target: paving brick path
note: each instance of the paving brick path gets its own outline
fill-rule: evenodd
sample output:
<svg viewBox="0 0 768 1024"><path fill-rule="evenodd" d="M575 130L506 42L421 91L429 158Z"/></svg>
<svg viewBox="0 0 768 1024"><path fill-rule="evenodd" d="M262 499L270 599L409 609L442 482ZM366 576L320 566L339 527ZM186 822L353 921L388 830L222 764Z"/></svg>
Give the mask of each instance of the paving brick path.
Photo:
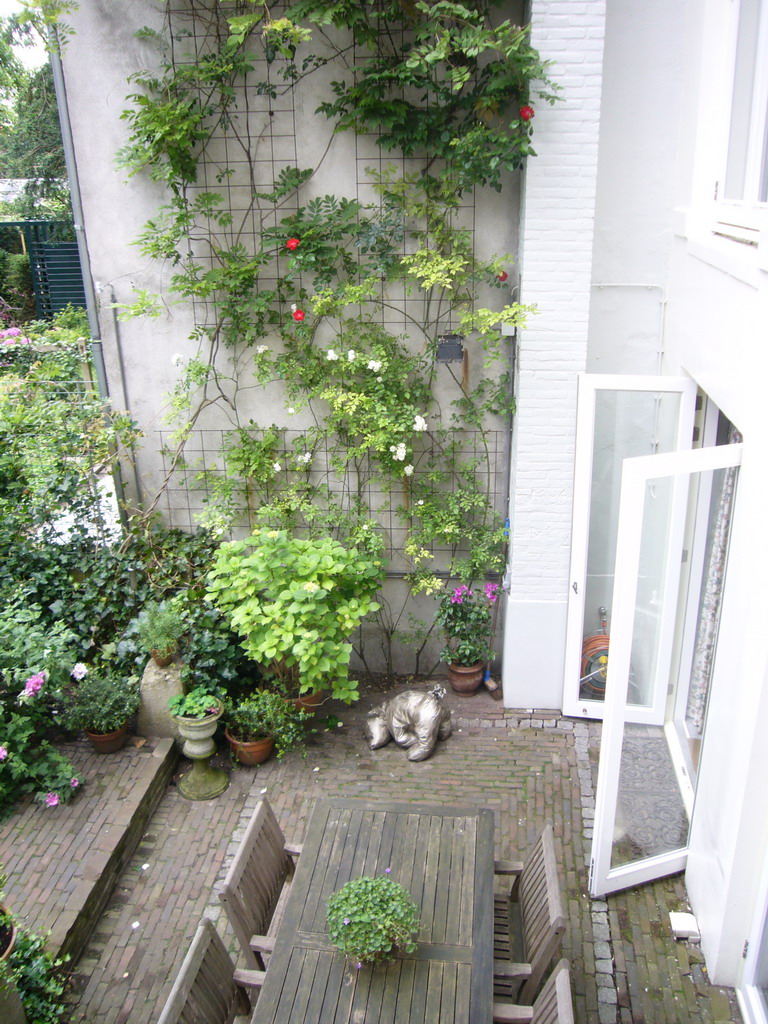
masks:
<svg viewBox="0 0 768 1024"><path fill-rule="evenodd" d="M333 794L490 806L495 812L498 857L522 855L547 819L553 822L569 921L563 951L571 962L576 1024L740 1023L733 992L709 985L698 946L674 941L669 930L668 910L688 910L682 877L664 880L597 902L587 897L587 866L593 807L593 764L599 739L599 726L544 714L506 713L484 693L471 698L449 697L456 732L428 761L412 764L393 743L377 751L368 751L361 732L365 711L383 695L367 695L356 709L332 708L344 724L313 739L306 760L295 754L254 769L234 769L229 790L214 801L197 804L184 800L173 785L168 789L78 965L72 1020L92 1024L149 1024L156 1020L202 913L217 919L221 933L232 941L213 895L261 791L267 794L289 840L300 842L315 798Z"/></svg>

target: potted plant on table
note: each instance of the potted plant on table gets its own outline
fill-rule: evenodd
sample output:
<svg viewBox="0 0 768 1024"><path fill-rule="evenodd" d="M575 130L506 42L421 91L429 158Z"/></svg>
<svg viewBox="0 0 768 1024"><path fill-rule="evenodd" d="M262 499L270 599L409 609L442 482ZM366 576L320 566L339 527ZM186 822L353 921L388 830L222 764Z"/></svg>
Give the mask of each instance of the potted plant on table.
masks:
<svg viewBox="0 0 768 1024"><path fill-rule="evenodd" d="M227 703L225 710L225 736L236 759L243 765L254 765L262 763L268 758L274 749L279 760L288 751L303 748L306 737L307 723L312 720L312 715L297 708L292 702L288 702L274 692L261 690L236 703Z"/></svg>
<svg viewBox="0 0 768 1024"><path fill-rule="evenodd" d="M498 596L498 584L487 583L481 595L465 584L461 584L445 594L440 602L436 620L442 631L446 645L439 656L447 663L449 681L454 692L464 695L474 693L482 681L484 665L496 656L492 646L492 618L491 609Z"/></svg>
<svg viewBox="0 0 768 1024"><path fill-rule="evenodd" d="M163 602L151 601L146 604L137 618L137 630L140 643L151 655L158 666L162 668L170 664L178 648L180 640L186 629L183 612L177 601L171 599Z"/></svg>
<svg viewBox="0 0 768 1024"><path fill-rule="evenodd" d="M351 880L330 896L327 903L327 919L329 936L334 945L360 968L365 965L392 959L400 952L413 952L416 948L416 940L419 924L419 912L408 891L385 874L377 877L364 876Z"/></svg>
<svg viewBox="0 0 768 1024"><path fill-rule="evenodd" d="M141 699L139 688L134 679L124 679L107 669L91 669L78 683L71 693L70 701L62 716L62 722L66 728L84 731L94 749L101 753L115 752L123 747L127 739L128 723L138 710Z"/></svg>
<svg viewBox="0 0 768 1024"><path fill-rule="evenodd" d="M288 531L263 528L245 540L221 544L208 580L208 598L228 615L232 629L243 638L242 647L283 694L296 698L330 689L331 696L348 703L358 698L357 682L349 679L350 637L366 615L380 607L373 599L383 580L381 559L359 548L346 548L330 537L306 539L292 536Z"/></svg>

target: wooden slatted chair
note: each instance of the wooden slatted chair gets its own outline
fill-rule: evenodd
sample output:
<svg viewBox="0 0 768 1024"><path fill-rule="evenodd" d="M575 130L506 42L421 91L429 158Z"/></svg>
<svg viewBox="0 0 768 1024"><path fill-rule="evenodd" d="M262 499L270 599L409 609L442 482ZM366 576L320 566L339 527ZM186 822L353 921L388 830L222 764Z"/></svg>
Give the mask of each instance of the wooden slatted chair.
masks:
<svg viewBox="0 0 768 1024"><path fill-rule="evenodd" d="M211 921L205 918L201 921L157 1024L229 1024L240 1014L251 1014L255 1004L251 999L247 989L260 989L265 977L264 972L237 970Z"/></svg>
<svg viewBox="0 0 768 1024"><path fill-rule="evenodd" d="M503 1003L493 1003L493 1021L497 1024L508 1024L508 1022L530 1022L530 1024L574 1024L574 1018L568 961L562 958L548 979L532 1006Z"/></svg>
<svg viewBox="0 0 768 1024"><path fill-rule="evenodd" d="M552 826L548 823L524 862L497 861L494 868L497 875L513 876L514 880L509 896L501 895L495 899L495 956L501 957L494 960L494 993L497 998L507 998L518 1004L531 1004L549 964L558 953L565 927L566 919L559 884Z"/></svg>
<svg viewBox="0 0 768 1024"><path fill-rule="evenodd" d="M301 846L287 843L268 801L264 798L257 805L220 891L219 896L249 965L264 971L263 953L272 951L273 939L267 933L285 882L294 874L294 858L300 854Z"/></svg>

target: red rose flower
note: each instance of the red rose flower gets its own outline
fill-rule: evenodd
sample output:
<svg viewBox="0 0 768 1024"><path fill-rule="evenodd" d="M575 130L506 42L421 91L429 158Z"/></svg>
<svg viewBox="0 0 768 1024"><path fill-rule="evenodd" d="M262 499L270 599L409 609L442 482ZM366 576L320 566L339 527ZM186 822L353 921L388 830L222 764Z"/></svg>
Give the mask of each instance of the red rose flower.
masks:
<svg viewBox="0 0 768 1024"><path fill-rule="evenodd" d="M519 111L519 115L522 120L527 121L534 117L534 111L532 107L527 105L523 105Z"/></svg>
<svg viewBox="0 0 768 1024"><path fill-rule="evenodd" d="M300 322L305 319L305 313L302 309L297 309L293 311L292 317L295 321Z"/></svg>
<svg viewBox="0 0 768 1024"><path fill-rule="evenodd" d="M498 276L498 280L503 283L504 282L508 279L508 274L506 271L502 271Z"/></svg>
<svg viewBox="0 0 768 1024"><path fill-rule="evenodd" d="M299 246L300 242L299 238L292 237L287 240L286 244L286 248L291 251L293 251Z"/></svg>

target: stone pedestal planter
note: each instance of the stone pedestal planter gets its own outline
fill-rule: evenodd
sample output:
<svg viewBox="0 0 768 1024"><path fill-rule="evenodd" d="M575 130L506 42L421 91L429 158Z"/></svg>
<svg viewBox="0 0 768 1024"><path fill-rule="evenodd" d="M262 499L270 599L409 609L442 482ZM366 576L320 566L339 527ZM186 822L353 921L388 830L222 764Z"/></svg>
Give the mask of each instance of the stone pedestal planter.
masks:
<svg viewBox="0 0 768 1024"><path fill-rule="evenodd" d="M219 795L226 789L229 783L229 776L225 771L210 766L210 758L215 750L213 736L223 711L220 707L217 713L207 715L202 718L188 718L180 716L173 716L180 735L185 741L182 750L185 755L193 761L193 769L180 780L179 789L183 796L191 800L207 800Z"/></svg>

